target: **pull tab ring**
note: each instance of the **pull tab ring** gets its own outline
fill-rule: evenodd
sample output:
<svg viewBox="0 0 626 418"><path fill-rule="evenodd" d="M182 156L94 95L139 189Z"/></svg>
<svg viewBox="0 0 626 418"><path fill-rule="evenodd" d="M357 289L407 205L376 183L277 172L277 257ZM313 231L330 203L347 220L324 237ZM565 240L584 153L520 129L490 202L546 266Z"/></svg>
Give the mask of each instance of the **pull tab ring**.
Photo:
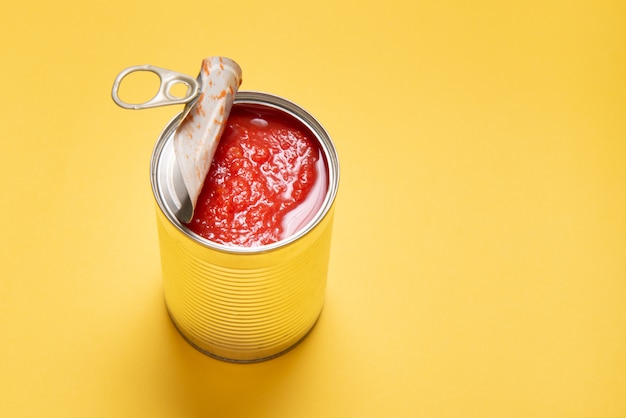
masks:
<svg viewBox="0 0 626 418"><path fill-rule="evenodd" d="M112 97L115 103L123 108L136 110L178 104L186 104L196 99L199 93L199 84L197 80L190 76L162 68L150 65L141 65L127 68L119 73L114 82L112 90ZM143 103L134 104L125 102L120 98L118 93L119 87L123 79L128 75L132 73L143 71L151 72L157 75L160 81L159 90L153 98ZM171 92L172 87L178 84L183 84L187 86L187 91L184 97L176 97Z"/></svg>

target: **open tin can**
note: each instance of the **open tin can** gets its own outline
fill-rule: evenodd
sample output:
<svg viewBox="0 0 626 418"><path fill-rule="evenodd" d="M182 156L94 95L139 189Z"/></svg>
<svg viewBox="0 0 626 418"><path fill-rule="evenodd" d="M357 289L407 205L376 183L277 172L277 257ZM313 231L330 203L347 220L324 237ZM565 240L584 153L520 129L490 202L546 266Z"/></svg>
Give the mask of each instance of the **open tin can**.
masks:
<svg viewBox="0 0 626 418"><path fill-rule="evenodd" d="M262 92L240 91L235 95L234 104L255 105L281 112L296 119L308 129L318 141L325 162L328 186L321 206L309 222L299 231L275 243L256 247L238 247L219 244L208 240L194 233L175 217L177 199L174 184L175 157L173 146L173 136L182 114L173 119L163 131L154 148L151 160L151 183L156 203L158 228L165 300L170 317L180 333L192 346L212 357L232 362L255 362L274 358L291 349L306 336L315 324L321 312L325 295L335 199L339 182L339 163L337 153L331 138L321 124L305 110L288 100Z"/></svg>

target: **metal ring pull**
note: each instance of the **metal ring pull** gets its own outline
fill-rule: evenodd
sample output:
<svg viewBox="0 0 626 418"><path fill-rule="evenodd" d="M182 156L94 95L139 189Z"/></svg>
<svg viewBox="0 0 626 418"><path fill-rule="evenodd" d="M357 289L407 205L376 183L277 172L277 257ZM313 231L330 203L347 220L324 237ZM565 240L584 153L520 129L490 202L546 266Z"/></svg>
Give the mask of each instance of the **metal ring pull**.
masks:
<svg viewBox="0 0 626 418"><path fill-rule="evenodd" d="M112 97L116 104L123 108L136 110L177 104L185 104L191 102L198 97L199 91L199 84L197 80L190 76L151 65L142 65L140 66L133 66L125 69L119 73L114 82L112 90ZM120 98L118 93L119 87L123 79L128 75L132 73L143 71L151 72L157 75L160 81L159 90L153 98L143 103L134 104L125 102ZM171 93L171 89L178 84L183 84L187 86L187 91L184 97L176 97Z"/></svg>

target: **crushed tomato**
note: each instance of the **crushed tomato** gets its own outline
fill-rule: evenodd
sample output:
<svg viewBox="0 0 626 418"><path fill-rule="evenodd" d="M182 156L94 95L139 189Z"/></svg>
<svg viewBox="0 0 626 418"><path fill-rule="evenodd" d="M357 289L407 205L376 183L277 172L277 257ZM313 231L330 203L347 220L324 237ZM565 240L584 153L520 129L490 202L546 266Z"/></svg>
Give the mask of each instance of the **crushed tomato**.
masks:
<svg viewBox="0 0 626 418"><path fill-rule="evenodd" d="M235 104L232 109L195 208L193 220L186 226L198 235L221 244L249 247L271 244L283 238L283 220L286 214L302 203L313 186L319 174L316 165L321 156L319 146L313 134L297 120L277 110L249 104Z"/></svg>

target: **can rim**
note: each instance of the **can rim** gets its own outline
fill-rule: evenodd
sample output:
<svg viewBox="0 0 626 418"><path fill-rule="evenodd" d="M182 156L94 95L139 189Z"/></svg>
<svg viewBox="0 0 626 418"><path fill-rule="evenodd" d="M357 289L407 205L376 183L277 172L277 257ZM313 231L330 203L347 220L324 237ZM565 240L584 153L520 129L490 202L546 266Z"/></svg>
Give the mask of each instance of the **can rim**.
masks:
<svg viewBox="0 0 626 418"><path fill-rule="evenodd" d="M163 199L163 191L159 180L159 174L162 168L162 157L165 146L170 142L182 113L177 114L166 126L159 136L152 153L150 168L150 177L153 195L159 208L171 224L188 238L208 248L225 253L236 254L255 254L273 251L289 245L303 237L318 225L326 216L332 207L338 190L339 180L339 162L336 148L329 134L319 121L300 106L280 96L258 91L245 90L236 92L234 103L255 104L269 107L286 113L298 120L314 134L319 144L327 163L328 177L328 189L323 202L316 215L303 227L295 233L279 241L265 245L250 247L231 246L214 242L196 234L179 221Z"/></svg>

